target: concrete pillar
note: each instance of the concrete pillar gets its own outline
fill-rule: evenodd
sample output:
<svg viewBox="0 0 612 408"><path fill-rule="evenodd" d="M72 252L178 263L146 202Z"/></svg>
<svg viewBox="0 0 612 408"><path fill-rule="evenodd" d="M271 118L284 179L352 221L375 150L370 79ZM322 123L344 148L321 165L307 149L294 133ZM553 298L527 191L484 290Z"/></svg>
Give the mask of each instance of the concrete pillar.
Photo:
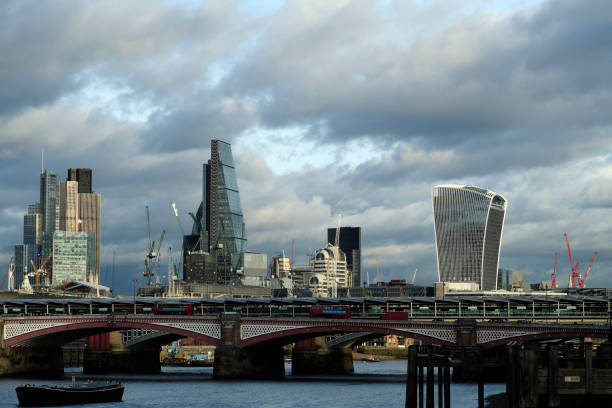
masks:
<svg viewBox="0 0 612 408"><path fill-rule="evenodd" d="M292 352L292 375L299 375L338 374L346 374L354 372L352 352L351 348L341 347L326 348L323 337L318 337L315 341L297 343ZM314 345L310 347L299 347L300 344Z"/></svg>
<svg viewBox="0 0 612 408"><path fill-rule="evenodd" d="M221 317L221 339L215 350L215 355L213 373L213 379L236 379L251 378L264 379L282 378L284 374L284 355L282 346L254 346L246 348L241 347L240 330L240 315L233 313L224 313Z"/></svg>
<svg viewBox="0 0 612 408"><path fill-rule="evenodd" d="M6 348L0 348L0 376L4 376L9 377L13 376L18 377L59 377L63 376L64 369L63 358L63 352L60 346L38 347L15 346Z"/></svg>
<svg viewBox="0 0 612 408"><path fill-rule="evenodd" d="M159 359L160 353L160 347L142 346L137 346L130 348L124 348L122 342L122 334L118 331L88 337L88 345L83 354L83 373L90 374L130 373L147 374L158 373L162 370Z"/></svg>

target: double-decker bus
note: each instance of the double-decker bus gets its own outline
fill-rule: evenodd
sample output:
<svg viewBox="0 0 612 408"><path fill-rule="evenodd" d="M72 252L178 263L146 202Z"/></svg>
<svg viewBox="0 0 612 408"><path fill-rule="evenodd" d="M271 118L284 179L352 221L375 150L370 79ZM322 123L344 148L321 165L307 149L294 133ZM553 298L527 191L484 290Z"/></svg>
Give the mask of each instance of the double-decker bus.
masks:
<svg viewBox="0 0 612 408"><path fill-rule="evenodd" d="M157 303L153 309L154 314L179 315L193 315L194 309L193 304L189 303Z"/></svg>
<svg viewBox="0 0 612 408"><path fill-rule="evenodd" d="M343 307L339 308L310 308L310 317L319 318L342 319L348 319L350 316L350 307Z"/></svg>

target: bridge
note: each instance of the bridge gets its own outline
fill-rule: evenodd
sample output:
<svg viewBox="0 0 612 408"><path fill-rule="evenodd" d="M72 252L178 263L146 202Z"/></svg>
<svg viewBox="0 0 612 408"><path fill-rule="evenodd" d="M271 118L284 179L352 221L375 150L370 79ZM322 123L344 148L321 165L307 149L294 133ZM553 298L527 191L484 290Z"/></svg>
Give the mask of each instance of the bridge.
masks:
<svg viewBox="0 0 612 408"><path fill-rule="evenodd" d="M151 350L151 356L158 355L159 346L170 339L189 337L217 346L215 368L220 377L240 377L241 373L262 374L257 365L271 367L278 373L282 369L282 345L301 344L304 340L333 334L364 333L383 336L393 334L447 347L481 347L486 350L513 341L536 341L552 339L607 338L610 334L608 308L611 300L607 298L544 297L500 298L484 297L448 298L329 298L233 299L153 299L149 298L115 299L1 299L2 349L6 355L13 350L37 350L50 349L75 339L119 330L140 329L167 334L149 336L141 341L133 341L131 345L134 349ZM154 314L154 305L189 303L194 311L189 315L172 315ZM311 318L309 311L315 307L348 311L344 319ZM264 363L266 359L275 360L275 364ZM399 311L402 319L388 319L398 316Z"/></svg>

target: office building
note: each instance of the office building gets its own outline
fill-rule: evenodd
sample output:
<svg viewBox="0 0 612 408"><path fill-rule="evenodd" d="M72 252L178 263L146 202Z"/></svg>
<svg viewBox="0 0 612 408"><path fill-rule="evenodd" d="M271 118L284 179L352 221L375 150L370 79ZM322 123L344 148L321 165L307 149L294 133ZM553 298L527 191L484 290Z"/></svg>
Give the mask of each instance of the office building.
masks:
<svg viewBox="0 0 612 408"><path fill-rule="evenodd" d="M25 244L38 245L42 245L42 214L38 213L30 213L24 215L24 237L23 241Z"/></svg>
<svg viewBox="0 0 612 408"><path fill-rule="evenodd" d="M60 231L79 232L79 206L78 183L75 181L64 181L60 183L59 196L59 219L60 217L59 228Z"/></svg>
<svg viewBox="0 0 612 408"><path fill-rule="evenodd" d="M100 282L100 251L101 229L101 198L100 194L94 193L79 193L79 212L78 216L80 223L80 231L94 234L95 238L95 264L93 276L89 277L89 282L99 284Z"/></svg>
<svg viewBox="0 0 612 408"><path fill-rule="evenodd" d="M339 246L346 256L347 267L350 271L351 275L352 286L357 287L361 285L361 250L362 246L361 231L361 227L341 227L339 233ZM335 246L336 228L328 228L327 235L327 242Z"/></svg>
<svg viewBox="0 0 612 408"><path fill-rule="evenodd" d="M74 181L78 182L78 193L93 193L92 186L92 170L88 168L69 168L68 170L67 181Z"/></svg>
<svg viewBox="0 0 612 408"><path fill-rule="evenodd" d="M211 158L208 163L203 165L203 195L201 204L196 214L191 236L185 236L183 252L200 250L213 254L217 259L217 275L218 283L228 283L236 280L236 271L242 267L240 254L247 250L247 240L232 152L230 144L217 140L211 140ZM198 244L196 248L190 247L190 243L195 240Z"/></svg>
<svg viewBox="0 0 612 408"><path fill-rule="evenodd" d="M95 234L91 233L83 232L56 231L54 234L53 249L53 263L54 261L52 280L53 283L63 282L72 280L81 281L87 281L88 277L93 276L95 268Z"/></svg>
<svg viewBox="0 0 612 408"><path fill-rule="evenodd" d="M16 288L21 287L23 281L27 274L35 272L32 262L33 262L37 269L40 266L38 254L40 247L39 245L31 244L16 244L14 251L14 263L15 267L14 272L14 284ZM34 283L33 279L30 283Z"/></svg>
<svg viewBox="0 0 612 408"><path fill-rule="evenodd" d="M440 185L433 188L432 197L435 236L439 281L449 283L451 290L453 283L462 284L475 283L480 290L496 290L499 257L503 226L507 205L506 199L501 195L486 189L463 185Z"/></svg>
<svg viewBox="0 0 612 408"><path fill-rule="evenodd" d="M53 235L59 222L59 217L57 217L59 211L58 202L58 191L57 178L55 174L48 170L44 170L40 176L40 211L42 215L42 255L43 259L47 259L53 250Z"/></svg>
<svg viewBox="0 0 612 408"><path fill-rule="evenodd" d="M349 279L346 264L346 257L339 247L327 243L326 247L316 251L314 259L312 261L312 273L306 280L308 287L312 292L313 296L330 297L336 297L338 288L348 287L347 283Z"/></svg>
<svg viewBox="0 0 612 408"><path fill-rule="evenodd" d="M184 264L183 279L187 282L192 283L196 283L217 284L217 275L216 277L217 265L216 258L209 254L203 251L192 251L184 255Z"/></svg>

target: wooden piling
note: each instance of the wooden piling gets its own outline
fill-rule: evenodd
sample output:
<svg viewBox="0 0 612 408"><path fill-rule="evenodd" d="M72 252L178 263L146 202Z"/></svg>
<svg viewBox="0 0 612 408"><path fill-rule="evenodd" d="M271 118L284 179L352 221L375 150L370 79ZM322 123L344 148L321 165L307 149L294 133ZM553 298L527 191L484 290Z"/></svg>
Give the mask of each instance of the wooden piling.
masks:
<svg viewBox="0 0 612 408"><path fill-rule="evenodd" d="M434 408L434 393L435 389L434 380L433 355L433 347L431 344L427 346L427 395L426 408Z"/></svg>
<svg viewBox="0 0 612 408"><path fill-rule="evenodd" d="M449 354L447 350L445 354L444 365L444 376L443 374L444 382L444 408L450 408L450 384L451 378L450 369Z"/></svg>
<svg viewBox="0 0 612 408"><path fill-rule="evenodd" d="M443 365L442 363L437 366L437 379L438 401L438 408L443 408L443 375L444 377L443 370Z"/></svg>
<svg viewBox="0 0 612 408"><path fill-rule="evenodd" d="M423 367L421 364L418 368L419 384L419 408L424 408L424 378Z"/></svg>
<svg viewBox="0 0 612 408"><path fill-rule="evenodd" d="M406 393L406 397L405 408L417 408L417 346L409 346L408 355L407 372Z"/></svg>
<svg viewBox="0 0 612 408"><path fill-rule="evenodd" d="M558 346L554 345L549 346L548 361L548 408L555 408L560 407L560 397L558 391L558 374L559 370L558 353Z"/></svg>
<svg viewBox="0 0 612 408"><path fill-rule="evenodd" d="M537 361L538 355L538 351L537 346L533 345L529 345L525 351L525 362L527 365L527 376L526 380L528 385L527 395L525 395L526 402L526 406L533 407L537 407L539 403L537 370L538 368Z"/></svg>
<svg viewBox="0 0 612 408"><path fill-rule="evenodd" d="M585 393L588 395L593 393L593 345L590 341L584 344L585 356Z"/></svg>
<svg viewBox="0 0 612 408"><path fill-rule="evenodd" d="M484 408L484 359L482 346L479 346L477 354L478 362L478 408Z"/></svg>

